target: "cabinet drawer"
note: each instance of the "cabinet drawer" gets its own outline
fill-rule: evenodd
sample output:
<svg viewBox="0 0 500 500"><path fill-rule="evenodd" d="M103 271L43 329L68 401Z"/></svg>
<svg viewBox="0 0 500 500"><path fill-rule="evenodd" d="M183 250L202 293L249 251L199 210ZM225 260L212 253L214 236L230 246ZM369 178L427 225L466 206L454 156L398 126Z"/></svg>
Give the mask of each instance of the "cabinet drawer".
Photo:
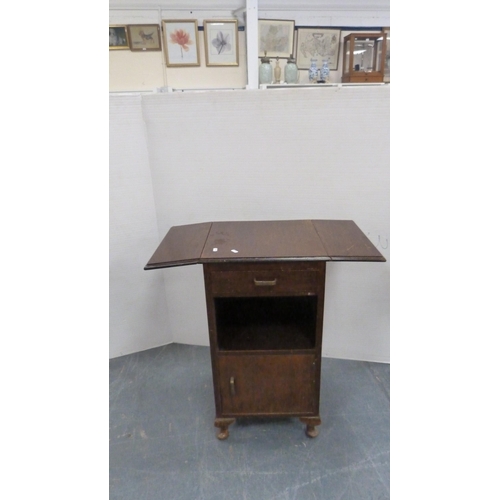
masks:
<svg viewBox="0 0 500 500"><path fill-rule="evenodd" d="M229 269L219 269L210 271L210 290L213 296L264 296L273 295L316 294L320 289L324 278L319 268L316 270L310 266L297 267L299 266L284 267L261 264L250 268L246 267L237 270L236 266Z"/></svg>
<svg viewBox="0 0 500 500"><path fill-rule="evenodd" d="M356 74L343 78L342 81L346 83L365 83L363 82L372 83L378 83L383 82L383 78L380 74L376 75L371 75L370 73L366 74L365 73L361 73L357 75Z"/></svg>
<svg viewBox="0 0 500 500"><path fill-rule="evenodd" d="M249 415L298 415L317 414L319 409L319 380L316 382L316 355L246 355L220 356L218 360L222 414L226 416Z"/></svg>

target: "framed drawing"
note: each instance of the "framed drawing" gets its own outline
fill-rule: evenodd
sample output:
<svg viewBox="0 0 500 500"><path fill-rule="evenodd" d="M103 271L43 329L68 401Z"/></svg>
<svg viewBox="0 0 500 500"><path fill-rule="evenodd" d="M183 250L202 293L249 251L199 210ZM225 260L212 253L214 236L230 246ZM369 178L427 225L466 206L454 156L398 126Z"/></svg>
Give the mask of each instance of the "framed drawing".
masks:
<svg viewBox="0 0 500 500"><path fill-rule="evenodd" d="M297 65L299 69L309 69L311 63L311 59L317 59L320 66L323 59L328 60L329 68L334 71L338 70L338 66L341 30L333 28L298 28L297 33L297 46L296 55Z"/></svg>
<svg viewBox="0 0 500 500"><path fill-rule="evenodd" d="M204 21L204 34L205 56L205 62L206 66L239 66L238 33L238 20L211 20L209 21Z"/></svg>
<svg viewBox="0 0 500 500"><path fill-rule="evenodd" d="M121 50L130 48L127 33L127 29L126 25L109 25L109 50Z"/></svg>
<svg viewBox="0 0 500 500"><path fill-rule="evenodd" d="M157 51L161 50L161 45L160 28L158 24L144 24L142 25L128 25L128 34L130 45L130 50L135 51Z"/></svg>
<svg viewBox="0 0 500 500"><path fill-rule="evenodd" d="M293 53L294 43L295 22L287 20L276 20L258 19L259 45L259 57L266 55L270 58L288 58Z"/></svg>
<svg viewBox="0 0 500 500"><path fill-rule="evenodd" d="M164 45L166 57L166 63L167 67L177 67L200 66L198 35L198 24L196 20L162 20L163 26Z"/></svg>

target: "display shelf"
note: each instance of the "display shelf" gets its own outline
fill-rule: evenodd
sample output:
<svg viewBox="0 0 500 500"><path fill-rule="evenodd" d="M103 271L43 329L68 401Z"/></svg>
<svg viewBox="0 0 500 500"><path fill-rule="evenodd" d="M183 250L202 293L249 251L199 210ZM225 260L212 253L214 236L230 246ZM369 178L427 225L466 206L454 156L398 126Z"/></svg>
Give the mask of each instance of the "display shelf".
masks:
<svg viewBox="0 0 500 500"><path fill-rule="evenodd" d="M335 83L313 84L263 84L258 87L261 89L281 89L288 88L286 89L295 88L334 88L360 86L379 86L387 84L383 82L375 82L373 83Z"/></svg>
<svg viewBox="0 0 500 500"><path fill-rule="evenodd" d="M317 296L300 296L298 297L247 297L215 298L214 303L217 328L218 333L217 342L219 350L223 351L244 350L293 350L314 349L315 343Z"/></svg>

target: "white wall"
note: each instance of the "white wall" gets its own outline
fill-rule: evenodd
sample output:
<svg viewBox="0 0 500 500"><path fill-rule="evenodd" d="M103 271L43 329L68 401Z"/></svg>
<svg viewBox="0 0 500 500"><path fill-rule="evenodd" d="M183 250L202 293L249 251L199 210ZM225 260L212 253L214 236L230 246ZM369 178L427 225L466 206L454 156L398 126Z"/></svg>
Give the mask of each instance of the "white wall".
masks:
<svg viewBox="0 0 500 500"><path fill-rule="evenodd" d="M143 95L142 100L159 233L158 240L144 256L144 265L170 226L216 220L325 219L353 219L388 259L387 263L328 263L324 333L324 356L389 362L389 86L340 88L202 92ZM175 342L208 346L202 266L188 266L179 268L144 272L161 274L164 278L169 324Z"/></svg>
<svg viewBox="0 0 500 500"><path fill-rule="evenodd" d="M208 345L202 266L191 266L148 272L141 270L171 225L217 220L320 218L353 219L389 260L389 86L373 87L245 91L195 92L141 95L137 94L110 95L110 358L172 342ZM328 356L389 362L389 262L381 263L328 263L323 354ZM110 51L110 90L150 90L173 83L182 88L231 86L224 68L169 68L167 74L162 53L135 53L128 51ZM327 0L318 0L310 11L301 10L299 0L260 12L260 17L294 19L297 25L389 26L389 9L386 0L352 1L347 7L331 1L332 12L319 7ZM169 2L170 11L122 0L110 10L110 24L160 23L162 18L214 18L226 17L233 12L223 4L208 10L206 0L194 0L191 11L181 10L181 2Z"/></svg>
<svg viewBox="0 0 500 500"><path fill-rule="evenodd" d="M110 254L109 300L110 340L109 353L111 358L172 342L174 334L169 326L165 306L166 300L162 275L144 272L145 258L158 241L158 233L145 130L142 114L142 104L140 95L110 96L109 152L110 158L110 212L109 216L110 238L109 250Z"/></svg>

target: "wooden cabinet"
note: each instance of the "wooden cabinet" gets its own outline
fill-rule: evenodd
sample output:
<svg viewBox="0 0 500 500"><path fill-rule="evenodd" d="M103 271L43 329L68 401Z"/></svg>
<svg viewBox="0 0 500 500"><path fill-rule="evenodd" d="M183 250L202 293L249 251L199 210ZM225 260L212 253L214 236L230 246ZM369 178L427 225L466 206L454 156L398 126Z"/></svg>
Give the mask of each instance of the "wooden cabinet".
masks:
<svg viewBox="0 0 500 500"><path fill-rule="evenodd" d="M381 32L379 33L352 33L344 37L343 50L343 64L342 83L362 83L366 82L370 83L383 82L386 62L386 54L387 32Z"/></svg>
<svg viewBox="0 0 500 500"><path fill-rule="evenodd" d="M223 440L228 434L228 425L232 418L243 416L280 416L313 417L319 422L319 406L322 330L324 300L325 262L291 262L287 263L274 263L204 264L205 286L216 405L216 425L221 429L218 437ZM312 436L316 431L312 427L309 432Z"/></svg>
<svg viewBox="0 0 500 500"><path fill-rule="evenodd" d="M307 436L316 437L320 422L320 381L326 263L331 260L370 261L386 260L352 221L302 220L303 221L218 222L172 227L144 269L153 269L199 263L203 264L216 413L214 424L219 428L218 439L226 439L229 434L229 427L236 419L251 416L281 416L298 417L306 426Z"/></svg>

